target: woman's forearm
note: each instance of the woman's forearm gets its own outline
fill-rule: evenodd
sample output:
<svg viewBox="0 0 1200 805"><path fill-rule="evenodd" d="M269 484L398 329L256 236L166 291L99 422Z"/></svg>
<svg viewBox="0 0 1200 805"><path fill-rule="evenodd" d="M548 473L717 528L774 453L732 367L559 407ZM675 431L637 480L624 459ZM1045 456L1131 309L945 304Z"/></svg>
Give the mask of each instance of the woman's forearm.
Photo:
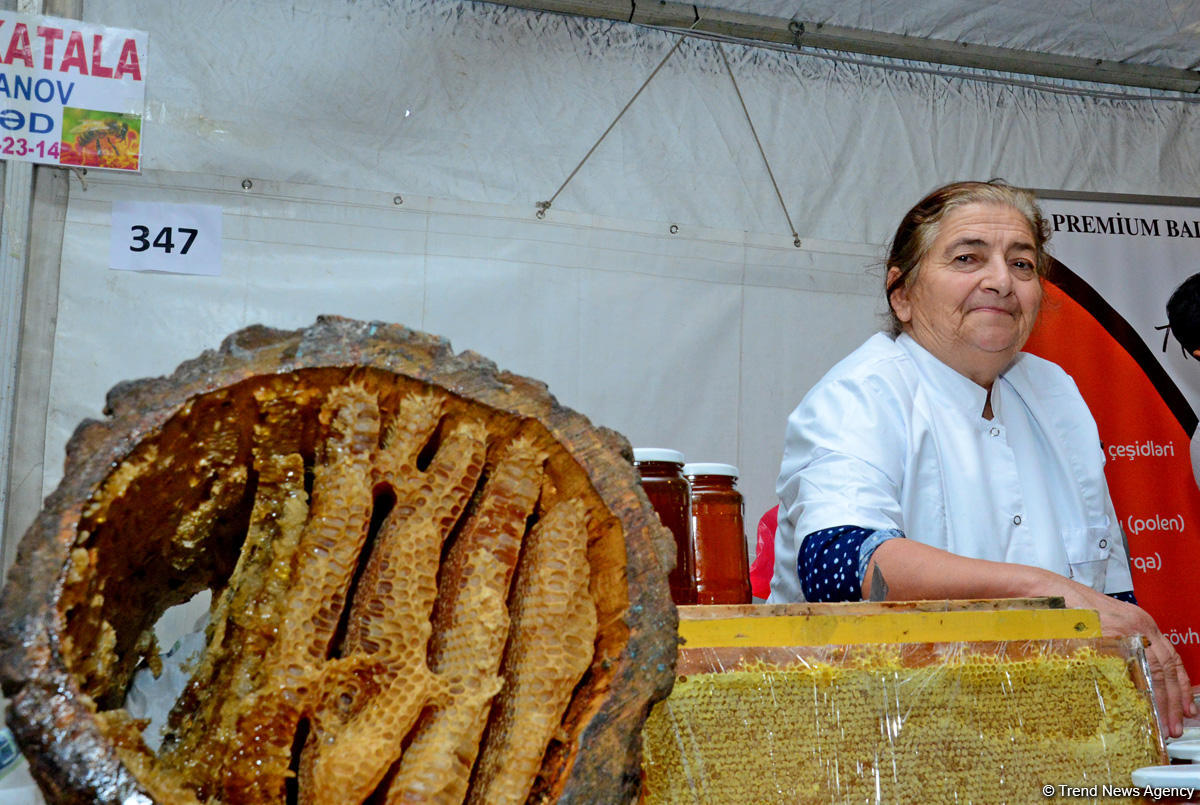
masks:
<svg viewBox="0 0 1200 805"><path fill-rule="evenodd" d="M882 544L874 551L863 580L863 597L867 598L875 568L879 569L888 588L888 598L896 600L1025 597L1059 595L1066 596L1077 584L1055 573L1031 566L964 557L911 539L893 539Z"/></svg>

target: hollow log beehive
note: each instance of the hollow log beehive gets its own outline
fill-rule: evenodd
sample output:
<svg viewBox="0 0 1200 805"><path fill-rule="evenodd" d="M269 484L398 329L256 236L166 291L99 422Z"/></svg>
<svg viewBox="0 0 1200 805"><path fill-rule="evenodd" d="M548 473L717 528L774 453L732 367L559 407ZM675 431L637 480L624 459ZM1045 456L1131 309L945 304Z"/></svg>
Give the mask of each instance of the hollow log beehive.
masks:
<svg viewBox="0 0 1200 805"><path fill-rule="evenodd" d="M626 802L638 794L641 727L650 706L671 688L676 650L676 615L665 584L672 543L640 491L625 440L557 404L542 384L503 372L473 353L453 354L445 341L393 325L326 317L294 333L249 327L165 378L122 384L109 393L105 420L81 424L68 445L65 477L22 542L1 602L0 663L10 725L51 802L269 803L444 802ZM152 752L123 704L134 673L161 664L153 628L166 609L212 590L204 652L189 664L190 681L170 712L162 747Z"/></svg>

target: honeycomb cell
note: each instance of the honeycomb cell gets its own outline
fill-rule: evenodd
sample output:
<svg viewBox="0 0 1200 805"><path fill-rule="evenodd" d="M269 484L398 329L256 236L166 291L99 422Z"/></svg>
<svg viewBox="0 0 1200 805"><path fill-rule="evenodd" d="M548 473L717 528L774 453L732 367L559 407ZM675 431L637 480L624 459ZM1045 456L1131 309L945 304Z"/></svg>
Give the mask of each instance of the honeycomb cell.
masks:
<svg viewBox="0 0 1200 805"><path fill-rule="evenodd" d="M588 568L586 550L585 512L580 501L563 500L546 512L528 535L519 564L510 606L511 630L502 665L503 693L495 701L466 802L487 805L524 802L532 787L543 756L558 727L575 686L591 662L597 622L594 605L587 591Z"/></svg>
<svg viewBox="0 0 1200 805"><path fill-rule="evenodd" d="M221 775L223 799L233 802L272 802L282 800L297 728L309 708L313 685L331 650L360 553L366 541L373 503L371 468L379 440L380 418L376 398L361 386L353 385L332 389L321 409L320 420L330 429L314 468L310 514L299 538L291 580L281 602L278 624L279 633L262 662L263 683L245 702L236 727L240 741L226 759Z"/></svg>
<svg viewBox="0 0 1200 805"><path fill-rule="evenodd" d="M259 477L246 539L228 585L214 603L207 638L208 647L193 672L189 685L172 710L169 731L159 755L165 766L177 769L197 790L206 790L209 781L217 776L232 744L238 740L237 725L246 704L260 683L262 661L275 643L280 606L290 581L295 552L308 512L303 460L299 454L272 455L255 452L254 467Z"/></svg>
<svg viewBox="0 0 1200 805"><path fill-rule="evenodd" d="M313 728L300 761L300 800L325 805L362 800L371 794L400 755L402 743L424 707L444 701L448 685L427 666L428 647L442 545L473 492L483 467L487 433L479 423L467 422L452 425L423 471L416 464L431 435L426 429L411 429L414 420L437 425L436 410L433 398L408 397L401 406L399 420L391 426L381 461L382 475L392 487L396 501L381 526L350 610L348 634L339 663L354 663L367 657L376 671L372 690L324 689L324 681L317 686Z"/></svg>
<svg viewBox="0 0 1200 805"><path fill-rule="evenodd" d="M429 652L432 669L448 686L442 703L430 708L422 718L387 790L386 802L462 803L492 699L503 685L497 673L509 627L506 599L516 566L528 518L537 502L545 456L530 439L522 437L507 446L485 484L481 503L453 545L443 566L433 620L434 630Z"/></svg>

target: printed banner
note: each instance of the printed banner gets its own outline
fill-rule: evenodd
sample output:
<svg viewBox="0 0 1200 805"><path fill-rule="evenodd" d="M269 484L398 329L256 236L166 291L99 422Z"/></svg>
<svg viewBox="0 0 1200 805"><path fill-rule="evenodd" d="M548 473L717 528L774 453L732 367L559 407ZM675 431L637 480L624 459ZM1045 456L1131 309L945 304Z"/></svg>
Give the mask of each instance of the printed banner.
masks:
<svg viewBox="0 0 1200 805"><path fill-rule="evenodd" d="M1097 422L1106 458L1106 473L1119 519L1129 544L1136 596L1180 654L1194 682L1200 682L1200 521L1200 495L1189 449L1197 428L1196 410L1200 407L1200 365L1165 331L1167 300L1184 279L1200 270L1200 208L1044 199L1040 203L1053 229L1049 247L1055 259L1037 328L1024 349L1060 364L1075 380Z"/></svg>
<svg viewBox="0 0 1200 805"><path fill-rule="evenodd" d="M0 11L0 159L66 166L78 166L139 171L142 115L144 106L144 77L148 34L140 31L112 28L66 19Z"/></svg>

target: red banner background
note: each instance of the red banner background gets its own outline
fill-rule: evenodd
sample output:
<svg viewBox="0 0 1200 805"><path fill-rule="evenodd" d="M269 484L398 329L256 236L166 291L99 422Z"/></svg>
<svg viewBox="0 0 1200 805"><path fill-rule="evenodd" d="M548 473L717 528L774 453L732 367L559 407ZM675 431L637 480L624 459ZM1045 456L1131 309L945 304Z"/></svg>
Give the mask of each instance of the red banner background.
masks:
<svg viewBox="0 0 1200 805"><path fill-rule="evenodd" d="M1097 423L1106 456L1106 473L1117 514L1129 543L1135 594L1183 658L1192 681L1200 681L1200 584L1196 573L1200 544L1194 535L1200 527L1200 492L1193 478L1189 449L1191 438L1137 360L1089 311L1055 284L1047 282L1041 317L1024 350L1058 363L1074 378Z"/></svg>

